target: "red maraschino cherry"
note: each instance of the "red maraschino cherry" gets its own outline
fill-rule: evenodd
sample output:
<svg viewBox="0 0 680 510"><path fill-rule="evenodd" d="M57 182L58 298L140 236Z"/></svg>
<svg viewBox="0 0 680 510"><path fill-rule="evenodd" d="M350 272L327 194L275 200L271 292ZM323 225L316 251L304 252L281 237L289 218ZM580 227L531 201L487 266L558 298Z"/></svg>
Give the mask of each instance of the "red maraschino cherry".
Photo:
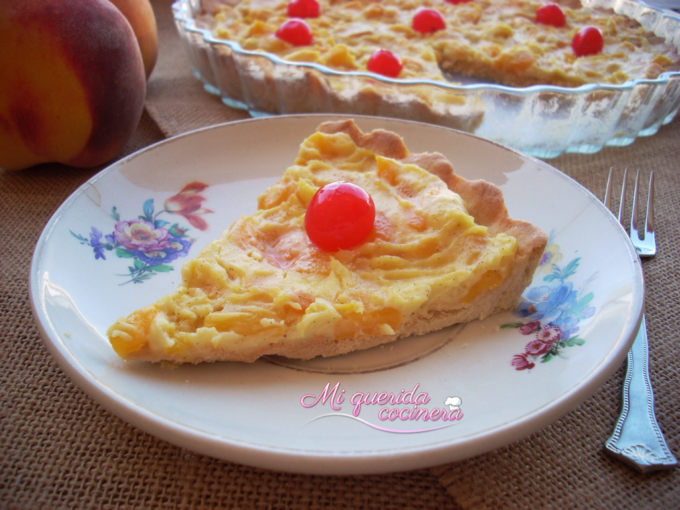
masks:
<svg viewBox="0 0 680 510"><path fill-rule="evenodd" d="M398 77L403 67L403 66L399 58L390 51L382 49L378 49L370 57L367 64L367 68L369 71L389 77L394 78Z"/></svg>
<svg viewBox="0 0 680 510"><path fill-rule="evenodd" d="M444 0L448 3L456 5L458 4L467 3L472 1L474 0Z"/></svg>
<svg viewBox="0 0 680 510"><path fill-rule="evenodd" d="M443 16L438 11L431 9L421 9L413 16L412 25L413 29L421 33L432 33L445 28L445 22Z"/></svg>
<svg viewBox="0 0 680 510"><path fill-rule="evenodd" d="M287 8L287 15L292 18L315 18L319 16L319 3L315 0L291 0Z"/></svg>
<svg viewBox="0 0 680 510"><path fill-rule="evenodd" d="M545 4L536 11L536 22L539 23L556 27L562 27L565 23L565 15L559 6L555 4Z"/></svg>
<svg viewBox="0 0 680 510"><path fill-rule="evenodd" d="M588 26L578 31L573 38L571 44L574 52L578 57L597 54L603 49L603 36L599 29L592 26Z"/></svg>
<svg viewBox="0 0 680 510"><path fill-rule="evenodd" d="M332 252L341 249L350 249L362 243L372 231L375 219L375 207L372 199L368 193L360 187L350 183L342 182L334 182L324 186L317 191L308 206L305 217L305 229L310 240L324 251Z"/></svg>
<svg viewBox="0 0 680 510"><path fill-rule="evenodd" d="M281 24L276 32L276 37L295 46L303 46L311 44L313 39L311 30L307 24L303 21L298 19L290 19Z"/></svg>

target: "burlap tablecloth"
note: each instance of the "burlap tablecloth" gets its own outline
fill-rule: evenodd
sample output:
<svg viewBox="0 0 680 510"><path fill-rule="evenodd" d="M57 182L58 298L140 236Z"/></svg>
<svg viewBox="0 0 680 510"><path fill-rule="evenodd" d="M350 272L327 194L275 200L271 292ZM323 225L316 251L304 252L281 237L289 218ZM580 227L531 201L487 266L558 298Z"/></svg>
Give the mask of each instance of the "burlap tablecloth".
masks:
<svg viewBox="0 0 680 510"><path fill-rule="evenodd" d="M162 441L131 426L99 407L67 378L48 353L33 322L28 298L28 274L31 254L42 228L56 209L78 187L102 168L84 170L50 164L15 173L0 170L0 217L4 223L0 253L0 507L5 508L393 508L436 509L483 508L680 508L680 470L643 475L607 457L602 450L619 414L623 366L590 399L556 423L520 442L468 460L426 470L375 476L313 476L267 471L198 455ZM677 278L680 273L680 118L652 137L641 139L626 148L608 148L594 155L564 155L549 162L601 196L609 166L656 170L658 256L644 263L648 291L647 312L651 349L651 376L655 390L657 418L674 455L680 458L680 342L680 285ZM161 41L159 62L149 82L145 115L121 157L162 139L206 125L245 118L247 114L226 108L217 98L206 93L191 74L172 22L169 0L154 2Z"/></svg>

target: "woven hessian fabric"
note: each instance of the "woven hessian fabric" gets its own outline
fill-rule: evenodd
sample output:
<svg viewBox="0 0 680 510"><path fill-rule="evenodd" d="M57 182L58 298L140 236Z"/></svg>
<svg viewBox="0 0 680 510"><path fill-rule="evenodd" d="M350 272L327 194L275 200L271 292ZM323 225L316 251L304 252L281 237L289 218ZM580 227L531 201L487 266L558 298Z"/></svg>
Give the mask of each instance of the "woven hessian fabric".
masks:
<svg viewBox="0 0 680 510"><path fill-rule="evenodd" d="M431 469L463 508L632 508L680 508L680 469L643 475L604 454L603 446L614 428L621 405L621 390L625 371L623 366L593 396L558 422L524 440L484 455L458 463ZM630 146L622 148L608 148L594 155L564 155L548 162L580 182L599 197L603 197L610 166L617 170L614 188L618 199L624 168L639 169L645 177L653 169L655 174L655 223L658 255L643 262L646 287L646 311L650 348L650 372L654 389L657 420L675 457L680 455L680 334L680 254L680 118L660 130L655 136L639 140ZM560 201L560 195L536 199ZM645 183L642 197L647 196ZM631 211L630 200L626 210Z"/></svg>
<svg viewBox="0 0 680 510"><path fill-rule="evenodd" d="M642 475L603 454L603 445L613 429L619 410L624 367L582 405L551 426L515 444L460 462L425 470L376 476L311 476L269 471L222 461L183 450L136 429L101 408L67 378L42 343L31 315L28 292L28 275L31 255L42 229L58 206L78 187L102 168L82 170L47 163L19 173L0 170L0 212L4 231L0 249L0 508L177 508L310 509L314 508L419 509L497 508L680 508L680 470ZM601 197L609 168L633 167L656 172L658 256L643 263L648 291L646 309L650 341L651 375L655 390L657 418L675 457L680 456L680 361L680 296L678 244L680 240L680 118L650 138L641 139L626 148L608 148L594 155L567 155L548 161ZM173 26L169 0L159 0L154 3L160 34L160 58L148 87L146 111L134 136L120 157L165 138L208 125L247 118L246 113L226 108L217 97L209 95L192 75ZM559 196L536 197L548 201L560 200Z"/></svg>

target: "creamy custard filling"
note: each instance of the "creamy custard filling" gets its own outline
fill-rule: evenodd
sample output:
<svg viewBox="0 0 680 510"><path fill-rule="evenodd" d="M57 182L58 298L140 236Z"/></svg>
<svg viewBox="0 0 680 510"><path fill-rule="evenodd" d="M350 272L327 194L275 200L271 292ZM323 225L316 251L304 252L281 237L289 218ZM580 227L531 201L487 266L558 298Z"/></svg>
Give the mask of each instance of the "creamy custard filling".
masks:
<svg viewBox="0 0 680 510"><path fill-rule="evenodd" d="M236 41L246 50L259 50L277 55L291 61L316 62L342 71L365 70L368 59L376 49L385 48L399 56L404 66L399 79L418 78L444 80L441 68L519 86L538 84L577 86L586 83L623 83L631 79L656 78L664 71L678 70L678 50L647 31L635 20L600 9L562 7L566 18L566 25L560 28L535 23L535 15L542 2L527 0L480 0L454 5L441 0L384 0L377 2L366 0L320 0L320 17L306 19L314 38L311 46L294 46L277 38L275 33L280 24L287 20L287 0L243 0L234 6L222 5L211 12L199 16L199 22L209 25L216 37ZM599 54L576 58L570 46L574 33L586 26L596 26L604 35L604 47ZM430 34L422 34L412 29L412 16L422 8L437 9L446 20L446 28Z"/></svg>
<svg viewBox="0 0 680 510"><path fill-rule="evenodd" d="M486 227L475 224L461 199L441 179L417 166L377 155L370 150L357 146L347 134L315 133L302 144L298 158L277 183L259 196L257 213L237 220L219 239L205 247L199 256L182 267L182 284L175 292L115 323L108 331L114 349L123 357L143 348L180 357L184 350L252 349L256 345L296 342L311 337L325 337L336 341L363 336L395 335L403 326L436 314L438 310L465 306L486 290L499 286L508 274L517 249L515 238L503 233L491 235ZM353 182L371 194L377 210L375 227L366 242L353 249L326 253L311 243L304 232L304 215L308 204L319 187L335 181Z"/></svg>

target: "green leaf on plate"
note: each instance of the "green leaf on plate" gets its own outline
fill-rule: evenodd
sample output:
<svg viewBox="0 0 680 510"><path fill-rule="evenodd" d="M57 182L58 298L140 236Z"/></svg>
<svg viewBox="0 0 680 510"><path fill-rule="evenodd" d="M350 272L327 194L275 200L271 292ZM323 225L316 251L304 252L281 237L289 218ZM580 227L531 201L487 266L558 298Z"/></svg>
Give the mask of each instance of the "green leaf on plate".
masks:
<svg viewBox="0 0 680 510"><path fill-rule="evenodd" d="M500 328L504 329L507 328L518 328L522 326L524 324L521 322L517 322L515 323L511 323L500 325Z"/></svg>
<svg viewBox="0 0 680 510"><path fill-rule="evenodd" d="M160 265L156 265L150 266L151 269L158 272L165 272L172 271L173 267L169 265L163 264L158 264Z"/></svg>

